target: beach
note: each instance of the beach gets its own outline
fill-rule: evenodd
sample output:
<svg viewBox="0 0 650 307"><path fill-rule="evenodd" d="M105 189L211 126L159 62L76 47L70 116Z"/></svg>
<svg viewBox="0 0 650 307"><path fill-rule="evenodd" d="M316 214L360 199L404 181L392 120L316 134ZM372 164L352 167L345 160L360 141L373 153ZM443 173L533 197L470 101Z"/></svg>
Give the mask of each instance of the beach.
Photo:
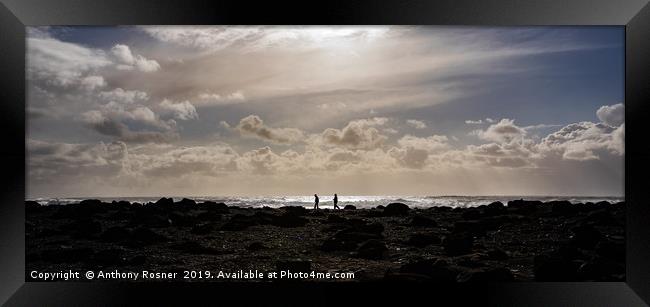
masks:
<svg viewBox="0 0 650 307"><path fill-rule="evenodd" d="M320 210L307 209L303 206L249 207L202 200L162 198L154 202L145 203L86 199L77 203L45 206L33 201L26 201L26 281L35 281L30 272L86 271L90 270L177 273L177 280L271 282L269 278L249 278L273 272L320 274L292 280L349 282L372 281L471 282L532 281L625 281L625 202L573 203L559 200L549 201L514 199L471 207L440 206L425 208L395 202L362 209L349 204L339 211L322 204ZM203 273L183 278L187 271ZM145 278L136 281L153 281L161 279Z"/></svg>

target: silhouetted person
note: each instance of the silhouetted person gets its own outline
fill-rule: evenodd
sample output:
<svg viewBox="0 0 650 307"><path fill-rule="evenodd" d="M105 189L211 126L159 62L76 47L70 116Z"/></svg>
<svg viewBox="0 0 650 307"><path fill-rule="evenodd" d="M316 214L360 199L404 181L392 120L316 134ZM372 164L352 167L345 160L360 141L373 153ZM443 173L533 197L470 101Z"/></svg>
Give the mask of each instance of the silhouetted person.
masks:
<svg viewBox="0 0 650 307"><path fill-rule="evenodd" d="M338 202L338 198L336 193L335 193L333 201L334 207L334 209L340 209L340 206L339 208L337 204Z"/></svg>
<svg viewBox="0 0 650 307"><path fill-rule="evenodd" d="M319 209L318 205L319 203L319 199L317 195L318 194L314 194L315 199L314 204L314 209Z"/></svg>

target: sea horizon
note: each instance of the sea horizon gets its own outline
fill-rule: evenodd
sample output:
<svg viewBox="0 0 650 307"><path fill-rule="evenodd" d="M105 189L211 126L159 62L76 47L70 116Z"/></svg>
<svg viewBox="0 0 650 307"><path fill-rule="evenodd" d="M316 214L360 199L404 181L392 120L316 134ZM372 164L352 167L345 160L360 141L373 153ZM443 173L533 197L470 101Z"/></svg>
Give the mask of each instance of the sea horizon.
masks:
<svg viewBox="0 0 650 307"><path fill-rule="evenodd" d="M625 196L574 196L552 195L486 195L480 196L454 195L432 196L402 195L338 195L339 201L339 206L352 205L358 208L371 208L380 205L385 205L391 202L400 202L415 208L423 208L443 206L467 208L483 205L498 201L505 203L512 200L522 199L533 201L537 200L545 202L559 200L580 203L607 201L613 203L624 201ZM86 199L97 199L104 202L121 201L145 204L149 202L155 202L163 197L170 198L176 201L186 198L201 202L209 201L225 203L232 206L260 208L265 207L278 208L284 206L304 206L308 208L314 204L314 195L260 196L175 196L129 196L121 197L117 196L105 197L90 196L82 197L28 197L25 201L35 201L42 205L65 205L79 202ZM332 205L333 195L320 194L319 206Z"/></svg>

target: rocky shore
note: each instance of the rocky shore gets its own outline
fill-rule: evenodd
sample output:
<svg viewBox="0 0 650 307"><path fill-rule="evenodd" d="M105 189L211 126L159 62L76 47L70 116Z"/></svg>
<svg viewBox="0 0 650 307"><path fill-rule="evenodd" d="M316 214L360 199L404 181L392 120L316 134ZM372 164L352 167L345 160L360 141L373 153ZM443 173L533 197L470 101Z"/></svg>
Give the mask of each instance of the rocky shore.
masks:
<svg viewBox="0 0 650 307"><path fill-rule="evenodd" d="M400 203L393 203L371 209L357 209L349 205L342 210L308 210L303 207L261 208L240 208L221 203L207 202L197 203L189 198L176 202L169 198L163 198L154 203L104 202L92 199L64 206L42 206L35 202L26 201L26 280L31 282L30 271L101 270L179 272L189 270L232 273L249 270L263 272L280 271L330 273L354 273L354 278L328 279L304 279L310 281L423 281L446 282L555 281L625 281L625 203L571 203L564 201L548 202L513 200L505 204L498 202L474 208L433 207L426 209L414 209ZM233 279L207 279L211 281L233 281ZM235 281L260 280L242 278Z"/></svg>

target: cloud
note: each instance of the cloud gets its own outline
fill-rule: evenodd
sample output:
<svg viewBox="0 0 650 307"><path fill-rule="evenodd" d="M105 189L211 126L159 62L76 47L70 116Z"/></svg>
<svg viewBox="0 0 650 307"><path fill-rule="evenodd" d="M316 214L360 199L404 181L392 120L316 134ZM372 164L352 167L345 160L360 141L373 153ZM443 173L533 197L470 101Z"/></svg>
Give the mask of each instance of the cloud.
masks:
<svg viewBox="0 0 650 307"><path fill-rule="evenodd" d="M198 119L198 115L196 109L188 100L176 103L165 98L159 105L161 109L165 112L171 113L174 117L181 120Z"/></svg>
<svg viewBox="0 0 650 307"><path fill-rule="evenodd" d="M267 27L245 26L183 26L167 27L145 26L140 29L159 41L206 50L216 51L235 48L247 52L263 51L270 48L301 49L321 46L330 42L353 41L370 41L383 36L389 31L389 27L346 27L342 26L336 27L321 27L317 26L297 27L285 27L275 26Z"/></svg>
<svg viewBox="0 0 650 307"><path fill-rule="evenodd" d="M234 129L240 132L241 135L246 136L251 136L256 138L262 140L278 144L284 144L295 143L302 140L305 136L301 130L293 128L273 128L266 126L261 118L256 115L250 115L242 119Z"/></svg>
<svg viewBox="0 0 650 307"><path fill-rule="evenodd" d="M117 68L123 70L131 70L136 69L143 72L153 72L157 71L161 68L158 62L154 60L147 59L141 55L134 55L131 51L130 47L126 45L120 44L116 44L110 49L111 53L118 63Z"/></svg>
<svg viewBox="0 0 650 307"><path fill-rule="evenodd" d="M126 103L128 104L141 101L145 101L149 99L149 95L145 92L136 90L125 90L121 88L116 88L110 91L103 91L99 93L99 97L107 101L114 101L122 103Z"/></svg>
<svg viewBox="0 0 650 307"><path fill-rule="evenodd" d="M624 105L621 103L609 106L603 106L598 109L596 113L598 118L604 123L612 127L617 127L623 124L624 120Z"/></svg>
<svg viewBox="0 0 650 307"><path fill-rule="evenodd" d="M491 125L485 130L476 130L471 133L477 135L480 139L484 140L497 142L502 143L507 143L512 141L516 139L522 138L526 133L526 131L520 127L514 124L514 120L508 119L502 119L501 121L495 124Z"/></svg>
<svg viewBox="0 0 650 307"><path fill-rule="evenodd" d="M466 120L465 123L468 124L481 124L484 122L481 120L476 120L478 121L472 120Z"/></svg>
<svg viewBox="0 0 650 307"><path fill-rule="evenodd" d="M582 161L599 159L602 155L607 153L621 156L624 152L624 126L622 125L616 129L602 123L581 122L568 125L557 131L548 135L542 139L539 145L540 150L547 152L555 152L560 154L563 159L570 160L578 160Z"/></svg>
<svg viewBox="0 0 650 307"><path fill-rule="evenodd" d="M169 142L178 138L178 134L174 131L175 123L162 121L149 108L140 106L134 108L129 111L106 108L99 110L88 111L81 114L81 119L85 126L93 130L102 135L109 136L121 141L137 143L154 143ZM133 131L123 122L130 121L147 125L159 129L163 131L140 130L138 131Z"/></svg>
<svg viewBox="0 0 650 307"><path fill-rule="evenodd" d="M107 84L105 80L102 76L85 76L87 77L83 77L80 81L80 85L85 88L92 91L98 88L101 88L106 86Z"/></svg>
<svg viewBox="0 0 650 307"><path fill-rule="evenodd" d="M416 129L423 129L427 128L427 125L422 121L411 119L410 119L406 121L407 125L408 125Z"/></svg>
<svg viewBox="0 0 650 307"><path fill-rule="evenodd" d="M223 105L237 103L245 101L246 97L242 91L236 91L229 94L224 95L215 93L202 93L198 95L199 100L198 101L198 105Z"/></svg>
<svg viewBox="0 0 650 307"><path fill-rule="evenodd" d="M327 128L321 133L320 138L323 144L331 146L341 146L356 149L374 149L383 146L385 142L388 138L380 133L376 126L382 126L388 122L388 118L375 117L375 118L357 120L349 122L343 129Z"/></svg>

